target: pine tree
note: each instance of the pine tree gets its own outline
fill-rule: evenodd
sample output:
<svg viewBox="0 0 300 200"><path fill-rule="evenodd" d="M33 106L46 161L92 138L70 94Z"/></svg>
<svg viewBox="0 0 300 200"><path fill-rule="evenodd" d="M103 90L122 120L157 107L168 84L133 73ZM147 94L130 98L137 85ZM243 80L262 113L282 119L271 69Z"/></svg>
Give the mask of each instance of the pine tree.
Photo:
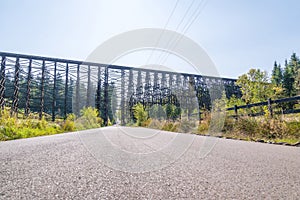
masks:
<svg viewBox="0 0 300 200"><path fill-rule="evenodd" d="M298 57L297 57L295 53L293 53L291 57L289 62L286 61L285 65L286 65L284 70L283 77L283 85L284 91L286 96L290 97L295 95L300 92L299 81L300 83L300 77L299 73L300 65L300 61Z"/></svg>
<svg viewBox="0 0 300 200"><path fill-rule="evenodd" d="M283 80L281 79L283 79L283 75L280 63L278 66L276 61L275 60L274 66L272 71L272 75L271 79L272 83L276 85L277 86L281 85Z"/></svg>
<svg viewBox="0 0 300 200"><path fill-rule="evenodd" d="M297 69L295 78L294 85L296 91L296 95L300 95L300 69Z"/></svg>

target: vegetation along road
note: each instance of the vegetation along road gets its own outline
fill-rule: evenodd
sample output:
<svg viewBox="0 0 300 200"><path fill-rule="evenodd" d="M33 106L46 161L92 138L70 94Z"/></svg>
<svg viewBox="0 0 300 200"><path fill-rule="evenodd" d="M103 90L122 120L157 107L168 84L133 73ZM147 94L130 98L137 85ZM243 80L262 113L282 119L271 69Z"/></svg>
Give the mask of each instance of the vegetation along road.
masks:
<svg viewBox="0 0 300 200"><path fill-rule="evenodd" d="M300 195L300 148L217 138L186 134L166 132L143 128L116 127L114 126L71 133L0 142L0 199L145 199L177 199L181 198L200 199L260 199L264 198L275 199L298 199ZM201 147L206 146L210 150L205 157L201 156Z"/></svg>

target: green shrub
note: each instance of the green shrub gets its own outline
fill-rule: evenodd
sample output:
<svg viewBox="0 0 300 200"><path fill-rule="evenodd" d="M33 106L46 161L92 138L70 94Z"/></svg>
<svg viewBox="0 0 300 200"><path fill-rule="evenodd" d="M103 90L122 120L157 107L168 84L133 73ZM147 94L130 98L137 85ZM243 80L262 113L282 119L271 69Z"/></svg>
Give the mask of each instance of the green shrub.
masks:
<svg viewBox="0 0 300 200"><path fill-rule="evenodd" d="M282 138L288 134L288 130L285 122L282 121L277 119L271 119L263 118L259 123L258 129L259 135L260 137L268 139Z"/></svg>
<svg viewBox="0 0 300 200"><path fill-rule="evenodd" d="M199 123L194 121L195 120L183 119L182 119L179 124L178 131L184 133L189 133L193 132L196 127L197 127L196 123Z"/></svg>
<svg viewBox="0 0 300 200"><path fill-rule="evenodd" d="M143 105L139 103L137 104L133 107L134 113L134 117L135 117L137 121L137 125L140 126L141 126L143 122L145 122L148 118L148 114L146 110L145 110Z"/></svg>
<svg viewBox="0 0 300 200"><path fill-rule="evenodd" d="M76 116L75 114L68 114L67 118L66 119L62 125L62 130L65 132L71 132L76 130L75 122Z"/></svg>
<svg viewBox="0 0 300 200"><path fill-rule="evenodd" d="M258 127L259 127L258 123L255 118L249 117L240 117L234 124L232 128L233 128L232 132L238 133L242 135L250 137L254 137L255 135L258 131Z"/></svg>
<svg viewBox="0 0 300 200"><path fill-rule="evenodd" d="M38 119L39 117L38 113L32 113L25 119L19 118L15 115L16 116L10 116L10 108L5 108L4 110L0 110L0 141L22 138L34 137L37 136L48 135L78 130L101 127L103 121L98 115L97 109L89 107L81 110L81 115L77 120L75 114L69 114L64 121L59 119L55 122L50 122L51 116L46 114L41 120Z"/></svg>
<svg viewBox="0 0 300 200"><path fill-rule="evenodd" d="M98 112L96 108L89 107L85 107L80 111L81 115L75 122L75 125L78 130L88 129L95 128L99 128L103 124L103 120L99 117L97 116L99 116Z"/></svg>
<svg viewBox="0 0 300 200"><path fill-rule="evenodd" d="M46 129L47 125L48 127L48 122L46 121L44 115L41 120L39 120L37 124L37 128L42 130Z"/></svg>
<svg viewBox="0 0 300 200"><path fill-rule="evenodd" d="M157 119L151 119L151 120L148 126L149 128L158 129L162 129L163 123L164 122L162 122Z"/></svg>
<svg viewBox="0 0 300 200"><path fill-rule="evenodd" d="M292 121L290 122L286 122L286 126L290 137L297 138L299 141L300 139L300 122L298 121Z"/></svg>
<svg viewBox="0 0 300 200"><path fill-rule="evenodd" d="M225 124L223 130L226 136L241 138L246 139L244 138L256 139L254 140L260 139L272 141L300 141L300 122L294 121L290 122L275 118L271 119L267 116L262 117L257 117L259 118L251 117L241 117L237 120L230 118L225 118Z"/></svg>
<svg viewBox="0 0 300 200"><path fill-rule="evenodd" d="M108 118L107 125L108 126L112 126L113 124L113 122L109 119L111 118Z"/></svg>
<svg viewBox="0 0 300 200"><path fill-rule="evenodd" d="M151 117L150 119L149 117L147 120L141 123L141 126L144 127L149 127L149 126L152 121Z"/></svg>
<svg viewBox="0 0 300 200"><path fill-rule="evenodd" d="M209 121L207 120L203 120L203 122L202 120L200 124L199 122L197 133L207 133L209 129Z"/></svg>
<svg viewBox="0 0 300 200"><path fill-rule="evenodd" d="M180 125L180 123L178 122L169 121L165 121L165 123L163 123L160 129L166 131L174 132L178 132L179 129L178 129Z"/></svg>

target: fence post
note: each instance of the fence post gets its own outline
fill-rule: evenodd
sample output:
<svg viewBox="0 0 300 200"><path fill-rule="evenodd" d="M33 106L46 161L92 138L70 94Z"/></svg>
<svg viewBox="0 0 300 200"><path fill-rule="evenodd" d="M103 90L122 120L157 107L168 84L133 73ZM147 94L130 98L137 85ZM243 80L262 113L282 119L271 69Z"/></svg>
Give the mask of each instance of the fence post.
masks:
<svg viewBox="0 0 300 200"><path fill-rule="evenodd" d="M235 119L238 120L238 110L237 105L234 105Z"/></svg>
<svg viewBox="0 0 300 200"><path fill-rule="evenodd" d="M201 123L201 113L200 108L197 114L199 115L197 115L198 119L198 125L202 124ZM193 114L192 113L192 115L193 115Z"/></svg>
<svg viewBox="0 0 300 200"><path fill-rule="evenodd" d="M268 110L270 114L270 117L273 118L273 113L272 104L271 106L272 102L271 98L269 98L268 101Z"/></svg>

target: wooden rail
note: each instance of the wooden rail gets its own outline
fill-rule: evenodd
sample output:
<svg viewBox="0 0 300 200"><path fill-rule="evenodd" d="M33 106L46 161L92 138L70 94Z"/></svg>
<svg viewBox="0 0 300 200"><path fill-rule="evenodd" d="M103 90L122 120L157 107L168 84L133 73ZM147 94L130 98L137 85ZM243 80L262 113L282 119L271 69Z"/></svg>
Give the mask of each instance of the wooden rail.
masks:
<svg viewBox="0 0 300 200"><path fill-rule="evenodd" d="M238 110L241 109L247 109L255 107L264 106L268 106L268 112L270 113L270 117L273 117L274 114L285 114L296 113L300 113L300 109L290 109L279 112L274 112L273 109L272 105L275 104L283 103L288 102L292 102L300 100L300 96L293 96L295 97L284 98L275 100L269 99L267 101L256 103L244 105L239 106L235 105L236 106L225 109L228 111L234 110L235 114L233 117L238 117ZM257 116L265 114L264 112L259 112L261 113L249 114L247 115L249 116Z"/></svg>

